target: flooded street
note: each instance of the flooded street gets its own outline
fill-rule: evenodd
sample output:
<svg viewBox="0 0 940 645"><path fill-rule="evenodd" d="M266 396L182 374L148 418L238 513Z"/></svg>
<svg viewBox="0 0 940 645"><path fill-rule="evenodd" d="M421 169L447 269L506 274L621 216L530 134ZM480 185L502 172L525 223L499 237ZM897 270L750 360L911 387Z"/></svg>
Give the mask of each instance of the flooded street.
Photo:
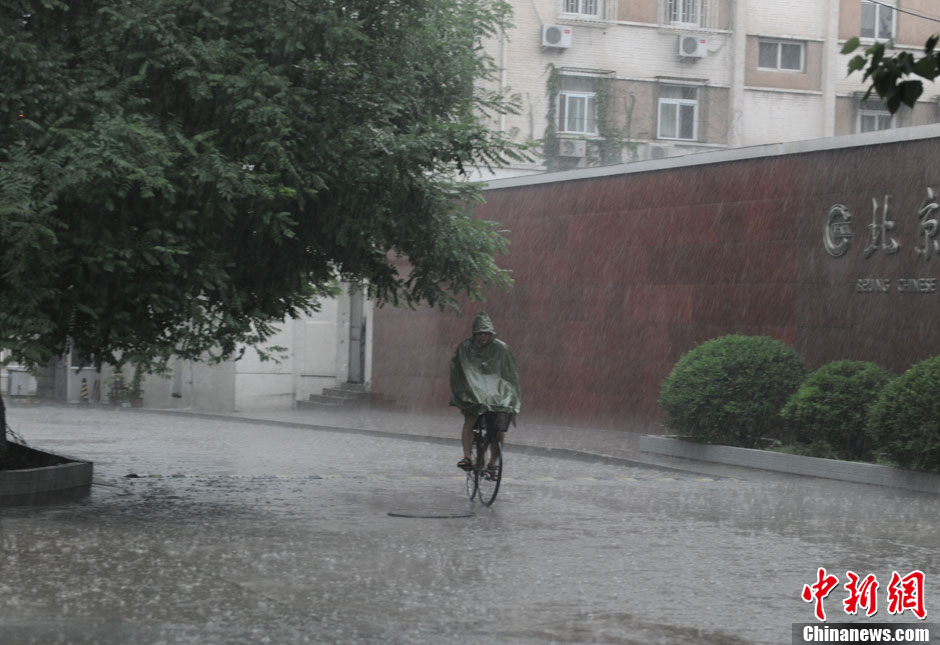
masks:
<svg viewBox="0 0 940 645"><path fill-rule="evenodd" d="M940 500L936 496L808 478L773 476L755 471L752 477L723 477L514 454L507 448L504 486L492 510L467 502L462 477L454 467L460 451L454 446L325 431L122 410L18 406L8 415L12 428L37 447L94 460L96 482L89 497L78 502L0 509L0 632L3 643L591 643L789 643L791 623L812 622L812 605L800 599L802 585L813 583L819 566L844 579L845 571L876 575L885 589L892 572L925 571L928 621L940 611L931 583L940 576ZM825 601L830 620L845 621L840 588ZM884 598L878 620L916 621L912 615L889 616ZM459 519L398 517L394 515L469 515Z"/></svg>

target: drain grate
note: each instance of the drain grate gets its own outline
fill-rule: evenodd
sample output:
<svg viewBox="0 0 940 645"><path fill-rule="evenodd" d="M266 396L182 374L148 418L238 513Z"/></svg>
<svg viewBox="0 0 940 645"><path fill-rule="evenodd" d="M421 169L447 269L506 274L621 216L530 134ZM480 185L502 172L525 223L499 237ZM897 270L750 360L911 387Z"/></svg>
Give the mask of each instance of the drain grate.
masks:
<svg viewBox="0 0 940 645"><path fill-rule="evenodd" d="M392 517L426 519L443 519L464 518L475 517L474 511L453 511L431 512L405 511L389 511L388 515Z"/></svg>

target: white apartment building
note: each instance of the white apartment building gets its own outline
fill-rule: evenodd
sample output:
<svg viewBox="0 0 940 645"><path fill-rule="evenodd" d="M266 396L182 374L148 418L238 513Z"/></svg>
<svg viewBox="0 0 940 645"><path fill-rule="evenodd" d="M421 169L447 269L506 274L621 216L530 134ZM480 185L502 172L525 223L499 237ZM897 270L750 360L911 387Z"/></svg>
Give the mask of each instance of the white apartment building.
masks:
<svg viewBox="0 0 940 645"><path fill-rule="evenodd" d="M321 299L320 310L295 320L286 319L265 345L283 348L272 353L278 357L278 361L261 361L254 350L246 349L242 357L216 364L178 359L169 361L167 374L143 376L138 404L150 408L177 408L210 411L289 409L329 389L352 383L367 391L371 384L372 362L373 306L364 292L344 282L339 296ZM115 369L105 364L100 373L95 368L79 363L76 352L68 352L46 369L34 374L17 365L2 366L2 360L8 358L9 350L0 350L0 396L37 396L72 403L114 403ZM123 382L129 384L135 372L132 365L123 368Z"/></svg>
<svg viewBox="0 0 940 645"><path fill-rule="evenodd" d="M143 382L143 406L154 408L178 408L213 411L272 409L289 409L328 389L352 382L367 390L371 384L372 330L373 306L364 293L345 282L338 297L321 299L319 311L295 320L286 319L265 346L279 346L278 361L261 361L254 350L248 349L240 359L229 360L217 365L181 360L171 361L169 375L149 375ZM106 383L113 377L108 369L102 378ZM105 384L102 388L102 401L106 400L108 388Z"/></svg>
<svg viewBox="0 0 940 645"><path fill-rule="evenodd" d="M512 0L515 27L487 46L501 69L500 84L522 98L521 114L503 116L495 126L523 141L538 142L543 159L499 171L504 176L681 155L713 149L809 139L874 130L940 122L940 87L928 83L916 107L891 116L875 94L867 101L861 72L847 75L849 56L840 53L847 39L858 36L867 43L893 39L896 48L919 52L929 35L940 30L940 5L934 0Z"/></svg>

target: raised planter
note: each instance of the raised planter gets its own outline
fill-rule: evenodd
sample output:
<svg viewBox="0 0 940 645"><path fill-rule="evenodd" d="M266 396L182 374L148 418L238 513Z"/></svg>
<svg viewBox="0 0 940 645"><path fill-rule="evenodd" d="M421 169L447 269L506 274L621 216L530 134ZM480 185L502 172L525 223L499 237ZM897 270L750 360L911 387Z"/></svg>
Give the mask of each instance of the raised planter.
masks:
<svg viewBox="0 0 940 645"><path fill-rule="evenodd" d="M770 451L700 443L678 439L674 437L648 435L640 438L639 449L644 452L786 473L900 488L940 494L940 475L911 471L869 463L845 461L795 455Z"/></svg>
<svg viewBox="0 0 940 645"><path fill-rule="evenodd" d="M94 463L57 455L14 443L9 443L10 452L26 460L30 467L10 470L0 470L0 505L41 502L56 498L59 494L69 498L79 497L89 492L92 481Z"/></svg>

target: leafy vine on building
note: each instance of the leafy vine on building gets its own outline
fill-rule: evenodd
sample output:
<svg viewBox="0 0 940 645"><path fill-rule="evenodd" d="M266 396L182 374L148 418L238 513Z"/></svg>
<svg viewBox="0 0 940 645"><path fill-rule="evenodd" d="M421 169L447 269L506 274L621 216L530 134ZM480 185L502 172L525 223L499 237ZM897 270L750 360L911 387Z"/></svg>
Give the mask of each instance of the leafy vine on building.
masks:
<svg viewBox="0 0 940 645"><path fill-rule="evenodd" d="M633 114L636 100L632 93L622 96L617 92L615 80L608 75L595 76L593 85L596 129L596 135L582 135L585 145L584 166L603 166L638 160L638 144L632 137ZM548 102L547 123L542 143L546 169L550 171L566 170L582 166L581 158L561 155L561 142L572 137L559 132L558 110L564 75L556 66L549 64L547 86ZM623 100L622 112L618 114L616 109L618 98Z"/></svg>

